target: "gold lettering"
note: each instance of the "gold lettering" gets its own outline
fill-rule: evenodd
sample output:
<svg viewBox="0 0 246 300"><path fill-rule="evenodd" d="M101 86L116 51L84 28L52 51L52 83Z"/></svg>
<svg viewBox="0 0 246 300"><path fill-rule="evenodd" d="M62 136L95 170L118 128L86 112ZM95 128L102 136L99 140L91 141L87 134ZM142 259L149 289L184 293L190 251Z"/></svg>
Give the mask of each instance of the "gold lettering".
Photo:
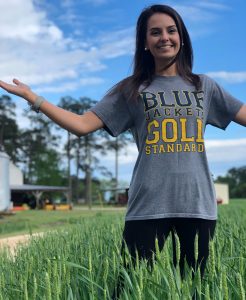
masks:
<svg viewBox="0 0 246 300"><path fill-rule="evenodd" d="M193 142L194 140L194 136L192 137L187 137L186 126L187 119L183 118L180 118L181 126L181 141L184 142Z"/></svg>
<svg viewBox="0 0 246 300"><path fill-rule="evenodd" d="M182 144L176 144L176 152L181 152L182 150Z"/></svg>
<svg viewBox="0 0 246 300"><path fill-rule="evenodd" d="M190 148L188 143L186 143L183 151L186 152L190 152Z"/></svg>
<svg viewBox="0 0 246 300"><path fill-rule="evenodd" d="M174 152L174 144L167 144L167 152Z"/></svg>
<svg viewBox="0 0 246 300"><path fill-rule="evenodd" d="M191 150L192 152L196 152L196 144L194 142L191 146Z"/></svg>
<svg viewBox="0 0 246 300"><path fill-rule="evenodd" d="M151 153L150 146L146 146L145 149L146 154L149 155Z"/></svg>
<svg viewBox="0 0 246 300"><path fill-rule="evenodd" d="M160 138L160 136L159 131L154 131L153 129L152 135L153 133L154 137L151 141L149 138L150 137L147 137L146 142L146 144L154 144L158 142ZM148 124L148 134L152 133L151 132L151 129L152 125L156 128L160 127L159 126L159 123L155 120L154 120Z"/></svg>
<svg viewBox="0 0 246 300"><path fill-rule="evenodd" d="M159 153L164 153L165 151L164 145L162 143L159 148Z"/></svg>
<svg viewBox="0 0 246 300"><path fill-rule="evenodd" d="M203 124L201 119L197 119L197 137L196 142L202 142L202 143L204 142L202 128L203 130Z"/></svg>
<svg viewBox="0 0 246 300"><path fill-rule="evenodd" d="M198 152L204 152L204 144L198 144Z"/></svg>
<svg viewBox="0 0 246 300"><path fill-rule="evenodd" d="M154 150L154 154L156 154L157 153L158 145L152 145L152 146Z"/></svg>
<svg viewBox="0 0 246 300"><path fill-rule="evenodd" d="M178 136L177 132L178 132L177 126L177 122L173 119L164 119L162 123L162 138L164 142L174 142L176 141ZM172 128L173 136L172 138L168 138L167 135L167 125L168 123L172 124Z"/></svg>

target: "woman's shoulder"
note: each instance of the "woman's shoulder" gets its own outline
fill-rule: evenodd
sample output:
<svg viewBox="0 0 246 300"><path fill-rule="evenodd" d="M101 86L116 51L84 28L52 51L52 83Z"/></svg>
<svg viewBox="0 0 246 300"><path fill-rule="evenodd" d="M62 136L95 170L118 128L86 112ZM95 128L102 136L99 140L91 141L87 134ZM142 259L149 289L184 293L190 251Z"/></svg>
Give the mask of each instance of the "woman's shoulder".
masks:
<svg viewBox="0 0 246 300"><path fill-rule="evenodd" d="M117 83L116 84L115 86L122 86L123 85L125 87L124 85L126 84L130 84L132 82L133 78L132 74L131 76L126 77L121 80Z"/></svg>
<svg viewBox="0 0 246 300"><path fill-rule="evenodd" d="M210 80L211 78L207 75L203 73L201 74L196 74L199 76L200 80Z"/></svg>
<svg viewBox="0 0 246 300"><path fill-rule="evenodd" d="M202 86L207 87L212 87L218 84L216 82L213 78L206 74L197 74L199 77L201 81L202 85Z"/></svg>
<svg viewBox="0 0 246 300"><path fill-rule="evenodd" d="M105 97L126 98L128 97L126 96L130 93L131 89L132 81L132 76L128 76L130 77L126 77L119 81L114 85L106 92Z"/></svg>

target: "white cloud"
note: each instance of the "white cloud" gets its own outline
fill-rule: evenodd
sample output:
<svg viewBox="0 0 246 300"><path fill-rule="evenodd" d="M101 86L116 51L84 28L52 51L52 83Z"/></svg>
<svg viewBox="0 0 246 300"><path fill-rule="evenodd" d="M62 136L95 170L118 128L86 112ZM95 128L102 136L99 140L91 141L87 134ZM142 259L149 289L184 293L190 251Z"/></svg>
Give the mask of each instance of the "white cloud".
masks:
<svg viewBox="0 0 246 300"><path fill-rule="evenodd" d="M246 161L246 138L240 138L242 139L237 139L215 140L206 140L205 144L208 158L209 161L214 162L227 162ZM137 148L135 144L130 144L120 153L119 158L120 165L132 164L136 161L138 153ZM114 156L110 153L102 158L108 162L106 163L114 163Z"/></svg>
<svg viewBox="0 0 246 300"><path fill-rule="evenodd" d="M226 5L219 2L209 1L203 0L205 1L191 1L187 3L180 4L181 1L169 2L170 6L177 10L182 17L188 29L189 33L193 40L195 39L199 39L205 36L210 35L217 32L217 26L212 25L220 21L222 15L221 11L222 12L226 10L230 10L230 7Z"/></svg>
<svg viewBox="0 0 246 300"><path fill-rule="evenodd" d="M217 10L222 11L228 10L230 8L226 5L221 3L211 2L206 0L204 1L198 2L195 4L199 7Z"/></svg>
<svg viewBox="0 0 246 300"><path fill-rule="evenodd" d="M36 89L57 92L61 92L70 91L86 84L92 84L97 85L103 83L102 79L91 76L91 72L97 72L106 68L105 60L125 55L129 55L132 51L132 41L127 34L127 30L111 32L110 36L101 36L96 38L97 46L93 46L93 42L80 41L65 37L61 29L48 18L45 12L37 8L31 0L11 0L7 2L0 1L0 8L1 13L0 24L0 37L1 41L0 56L0 79L10 82L14 77L30 85L38 85ZM72 1L63 1L64 6L72 6ZM43 87L42 85L52 84L52 87Z"/></svg>
<svg viewBox="0 0 246 300"><path fill-rule="evenodd" d="M20 99L20 103L18 100L16 101L18 105L16 105L16 110L15 108L16 115L16 119L17 123L20 128L20 129L29 128L30 126L30 122L28 118L24 115L25 110L29 110L30 108L26 101L23 101L23 99Z"/></svg>
<svg viewBox="0 0 246 300"><path fill-rule="evenodd" d="M90 40L83 39L82 41L66 37L62 30L52 21L48 17L44 9L34 5L41 0L10 0L6 2L0 0L0 9L1 13L0 24L0 38L1 42L0 53L0 79L10 82L14 76L39 91L56 92L69 92L79 87L84 85L79 78L87 78L87 83L97 85L104 82L97 76L93 76L92 73L101 71L107 68L107 60L127 55L132 55L134 50L134 27L97 34ZM176 8L190 20L198 25L205 23L214 18L214 13L226 7L218 3L206 2L203 1L192 6L177 5ZM246 81L246 72L237 72L233 73L223 72L210 72L211 77L222 78L230 82L242 82ZM76 7L75 1L71 0L63 0L61 4L63 8L66 8L64 16L68 10L72 24L78 16L73 15L73 11ZM96 4L102 4L105 0L91 0L90 2ZM198 26L197 32L201 35L203 28ZM73 34L75 37L77 28Z"/></svg>
<svg viewBox="0 0 246 300"><path fill-rule="evenodd" d="M174 6L174 8L181 14L183 19L189 20L189 22L199 22L197 21L204 22L210 22L210 21L215 19L215 15L214 12L211 12L203 9L195 5L178 5L180 4Z"/></svg>
<svg viewBox="0 0 246 300"><path fill-rule="evenodd" d="M133 54L135 41L134 33L134 29L135 28L131 27L126 29L116 31L106 34L104 33L100 38L101 47L99 48L102 56L108 59L117 57L119 56Z"/></svg>
<svg viewBox="0 0 246 300"><path fill-rule="evenodd" d="M205 144L206 144L207 153L208 159L211 162L225 163L232 162L238 162L240 161L246 163L246 138L241 138L243 139L239 139L217 140L207 140Z"/></svg>
<svg viewBox="0 0 246 300"><path fill-rule="evenodd" d="M125 145L123 150L119 152L118 161L119 159L119 165L121 166L130 164L134 164L136 160L138 155L138 151L136 146L134 143L130 143L130 144L126 146ZM102 155L103 154L98 153L98 156L97 154L98 159L103 161L103 164L107 165L107 167L112 168L114 168L115 162L115 156L113 151L108 151L107 153Z"/></svg>
<svg viewBox="0 0 246 300"><path fill-rule="evenodd" d="M34 90L37 93L51 92L54 93L62 93L75 90L79 88L84 86L95 85L103 83L105 81L101 78L93 77L89 77L87 78L83 78L78 81L68 82L58 85L41 87Z"/></svg>
<svg viewBox="0 0 246 300"><path fill-rule="evenodd" d="M137 159L138 153L138 152L137 148L135 144L129 144L129 146L127 146L124 152L120 152L119 158L120 164L124 164L135 163Z"/></svg>
<svg viewBox="0 0 246 300"><path fill-rule="evenodd" d="M219 79L229 83L241 83L246 82L246 72L233 72L223 71L220 71L216 72L211 72L205 73L209 76L215 79Z"/></svg>
<svg viewBox="0 0 246 300"><path fill-rule="evenodd" d="M210 167L213 172L214 176L222 175L226 173L230 168L242 166L246 161L246 137L241 139L212 140L208 140L205 142L206 146L206 151ZM133 170L138 154L137 148L135 144L130 144L124 148L124 150L120 152L119 157L119 178L130 182ZM115 170L115 156L113 152L109 152L105 155L98 154L98 157L109 170L114 174Z"/></svg>
<svg viewBox="0 0 246 300"><path fill-rule="evenodd" d="M206 148L209 149L221 147L232 147L245 146L246 148L246 138L242 138L240 139L236 139L218 140L207 140L206 143ZM246 155L246 150L245 153Z"/></svg>
<svg viewBox="0 0 246 300"><path fill-rule="evenodd" d="M62 39L63 35L60 29L54 25L51 21L47 19L44 11L40 11L36 10L31 0L24 1L18 0L10 0L8 1L1 1L0 4L1 17L0 20L0 38L9 40L10 39L29 42L31 43L36 42L43 38L48 39L53 42L58 41Z"/></svg>
<svg viewBox="0 0 246 300"><path fill-rule="evenodd" d="M191 4L184 4L170 5L173 7L181 14L183 18L190 22L194 22L198 24L204 23L208 23L215 20L220 12L228 9L230 8L226 5L219 3L207 1L198 1Z"/></svg>

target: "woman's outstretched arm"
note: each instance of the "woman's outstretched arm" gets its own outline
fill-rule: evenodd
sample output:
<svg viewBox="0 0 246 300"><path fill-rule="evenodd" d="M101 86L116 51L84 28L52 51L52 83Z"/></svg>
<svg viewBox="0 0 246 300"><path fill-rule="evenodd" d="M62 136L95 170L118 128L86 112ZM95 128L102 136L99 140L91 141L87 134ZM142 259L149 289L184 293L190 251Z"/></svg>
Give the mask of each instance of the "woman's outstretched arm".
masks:
<svg viewBox="0 0 246 300"><path fill-rule="evenodd" d="M92 112L87 112L82 115L80 115L70 112L52 104L45 100L40 106L40 110L47 116L56 123L63 128L73 133L78 136L81 136L97 130L103 127L104 125L100 118L99 118ZM25 99L32 105L33 105L37 96L28 86L22 83L18 79L13 79L14 85L6 83L7 82L0 81L0 87L10 93L21 97Z"/></svg>
<svg viewBox="0 0 246 300"><path fill-rule="evenodd" d="M246 104L244 104L240 109L236 115L234 119L235 122L241 125L246 126Z"/></svg>

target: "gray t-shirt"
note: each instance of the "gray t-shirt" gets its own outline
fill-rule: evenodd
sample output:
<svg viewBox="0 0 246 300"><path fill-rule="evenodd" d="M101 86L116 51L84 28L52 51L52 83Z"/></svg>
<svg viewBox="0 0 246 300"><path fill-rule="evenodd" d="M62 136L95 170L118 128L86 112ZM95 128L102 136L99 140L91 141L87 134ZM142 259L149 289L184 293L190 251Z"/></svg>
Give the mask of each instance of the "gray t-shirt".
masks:
<svg viewBox="0 0 246 300"><path fill-rule="evenodd" d="M117 136L128 129L132 131L139 153L134 169L129 190L129 198L126 216L126 220L138 220L176 217L199 218L213 220L217 219L217 206L213 182L208 165L203 138L206 124L210 124L220 128L225 129L243 104L243 103L233 97L218 85L215 81L204 75L200 75L202 86L198 92L193 85L185 81L179 76L170 77L156 76L148 87L141 86L139 90L141 96L138 101L124 98L125 93L106 96L91 109L103 122L107 131L113 136Z"/></svg>

